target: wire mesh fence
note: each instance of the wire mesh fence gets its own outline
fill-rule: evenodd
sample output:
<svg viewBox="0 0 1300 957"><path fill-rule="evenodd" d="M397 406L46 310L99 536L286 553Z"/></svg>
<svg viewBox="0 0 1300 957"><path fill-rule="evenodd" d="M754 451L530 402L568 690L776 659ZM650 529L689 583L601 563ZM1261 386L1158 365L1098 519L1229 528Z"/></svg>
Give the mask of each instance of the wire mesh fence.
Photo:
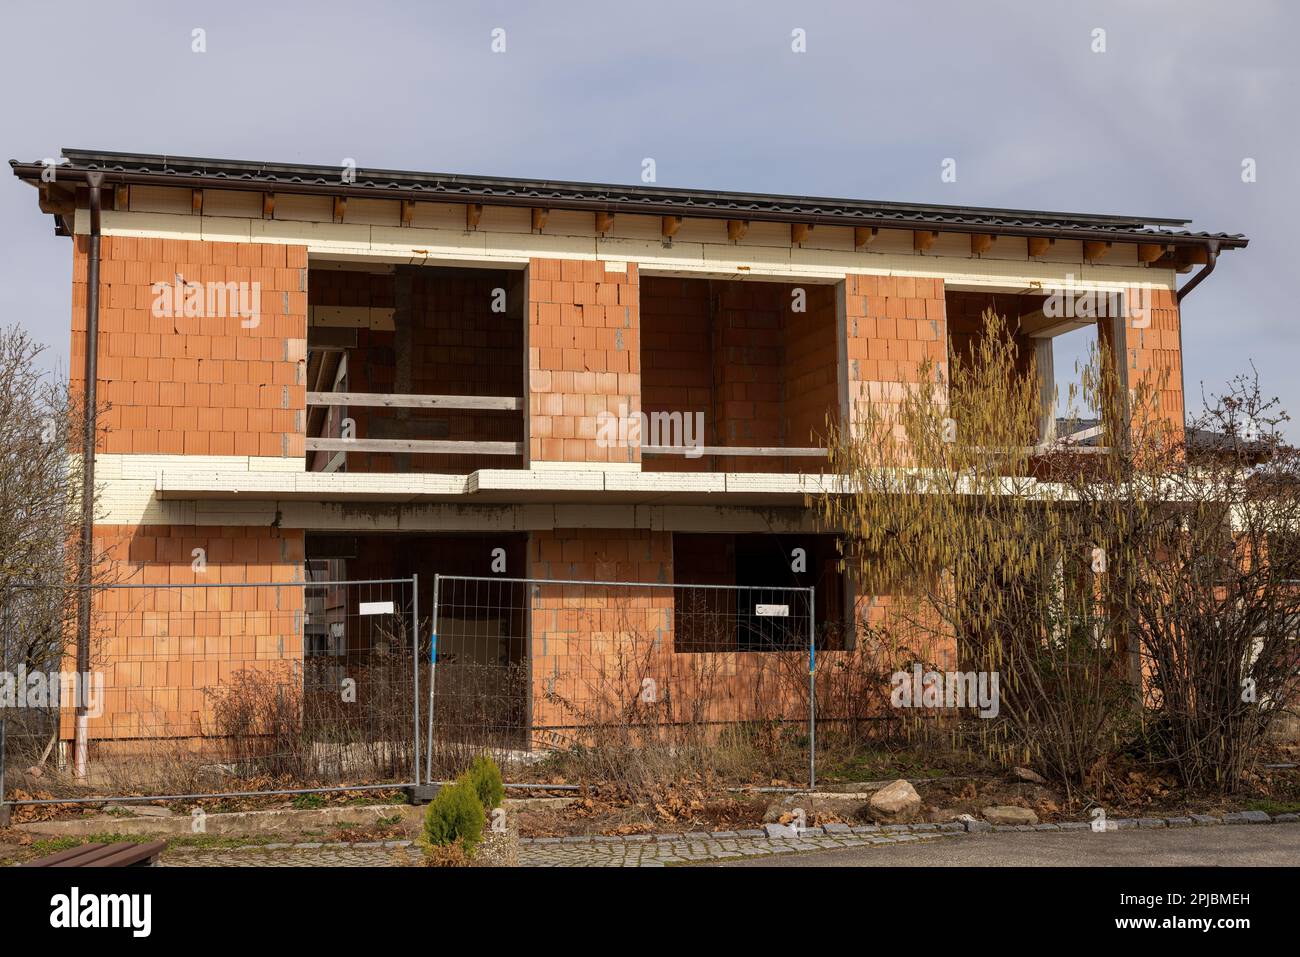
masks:
<svg viewBox="0 0 1300 957"><path fill-rule="evenodd" d="M760 764L769 778L812 783L815 773L819 703L840 719L856 705L855 690L831 681L819 688L814 665L830 623L817 621L814 588L434 576L421 595L418 579L113 585L94 590L90 666L83 698L70 664L75 633L63 622L59 633L31 641L12 595L5 603L2 673L16 679L0 695L0 800L18 804L200 796L281 794L298 791L408 785L450 779L484 751L493 754L511 782L628 784L639 788L652 780L710 775L734 761L738 779ZM86 766L84 776L73 759L79 713L85 712ZM33 674L54 690L43 697L33 692Z"/></svg>
<svg viewBox="0 0 1300 957"><path fill-rule="evenodd" d="M589 780L609 781L628 774L682 774L717 762L720 755L784 737L805 755L810 776L815 753L814 600L812 589L436 576L433 602L434 630L427 688L425 768L430 781L451 775L484 748L506 765L532 762L535 781L559 770Z"/></svg>
<svg viewBox="0 0 1300 957"><path fill-rule="evenodd" d="M3 801L22 801L270 792L366 784L401 784L416 780L416 580L114 585L95 589L92 602L89 674L70 673L75 634L32 635L14 613L23 603L13 596L6 603L2 646L7 692L1 689ZM84 715L86 754L84 774L72 759L79 715Z"/></svg>

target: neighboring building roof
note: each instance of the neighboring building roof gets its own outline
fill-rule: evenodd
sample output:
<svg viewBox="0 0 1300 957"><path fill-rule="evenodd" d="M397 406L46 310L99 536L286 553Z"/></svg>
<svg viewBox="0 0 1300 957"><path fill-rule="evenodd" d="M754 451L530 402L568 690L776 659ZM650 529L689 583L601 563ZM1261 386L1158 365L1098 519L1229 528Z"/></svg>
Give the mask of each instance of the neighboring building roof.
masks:
<svg viewBox="0 0 1300 957"><path fill-rule="evenodd" d="M421 172L355 169L355 181L344 182L341 166L290 164L64 149L66 163L57 167L57 181L84 182L86 172L103 172L105 182L317 193L415 200L525 206L722 219L747 219L902 229L915 229L1202 246L1211 239L1225 249L1244 247L1249 241L1241 234L1195 232L1184 229L1191 221L1181 219L919 204L571 182ZM15 176L39 186L42 163L10 160Z"/></svg>

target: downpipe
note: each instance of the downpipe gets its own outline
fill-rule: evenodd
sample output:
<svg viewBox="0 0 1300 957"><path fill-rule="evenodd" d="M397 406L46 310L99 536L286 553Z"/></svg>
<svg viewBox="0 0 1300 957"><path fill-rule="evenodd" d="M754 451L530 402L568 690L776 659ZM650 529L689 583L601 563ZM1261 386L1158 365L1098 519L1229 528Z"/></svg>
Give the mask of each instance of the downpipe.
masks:
<svg viewBox="0 0 1300 957"><path fill-rule="evenodd" d="M95 496L95 452L97 417L97 359L101 241L101 190L104 174L93 171L86 174L90 218L88 242L84 386L81 532L78 585L77 675L76 680L77 697L75 723L74 772L76 779L86 778L88 759L88 716L90 655L91 579L93 556L93 532Z"/></svg>

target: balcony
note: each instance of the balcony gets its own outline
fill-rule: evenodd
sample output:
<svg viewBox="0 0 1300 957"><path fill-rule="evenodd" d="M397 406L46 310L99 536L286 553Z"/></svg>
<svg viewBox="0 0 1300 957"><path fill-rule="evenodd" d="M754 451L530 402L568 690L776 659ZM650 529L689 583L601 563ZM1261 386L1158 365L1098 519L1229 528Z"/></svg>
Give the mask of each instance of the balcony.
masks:
<svg viewBox="0 0 1300 957"><path fill-rule="evenodd" d="M825 466L826 418L838 412L836 311L835 286L646 276L641 282L642 361L642 469L646 471L817 472Z"/></svg>
<svg viewBox="0 0 1300 957"><path fill-rule="evenodd" d="M520 273L501 270L394 266L357 269L313 268L309 274L310 325L308 337L306 451L309 472L431 473L466 474L484 468L507 469L523 467L524 403L519 394L524 378L522 281Z"/></svg>

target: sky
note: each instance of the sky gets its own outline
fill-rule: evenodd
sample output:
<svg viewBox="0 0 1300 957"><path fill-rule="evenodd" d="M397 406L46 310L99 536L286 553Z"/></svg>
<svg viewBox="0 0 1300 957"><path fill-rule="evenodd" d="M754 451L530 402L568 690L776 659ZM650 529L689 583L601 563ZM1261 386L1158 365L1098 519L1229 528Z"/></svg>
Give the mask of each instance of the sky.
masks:
<svg viewBox="0 0 1300 957"><path fill-rule="evenodd" d="M838 197L1189 218L1195 229L1245 233L1251 245L1223 255L1215 274L1183 302L1185 379L1190 409L1233 375L1257 368L1263 389L1300 417L1299 339L1289 283L1294 272L1286 232L1298 219L1300 58L1293 56L1300 4L1281 2L986 0L979 2L562 2L252 2L82 3L7 5L0 30L0 155L29 161L57 155L62 147L323 164L523 177L637 184L645 157L655 159L658 185ZM37 209L36 192L4 170L0 195L0 323L21 325L49 346L50 367L67 370L72 247ZM956 182L941 178L945 159L956 160ZM1242 181L1246 159L1254 160L1254 182ZM505 50L493 52L494 31L504 31ZM795 30L803 31L805 51L792 50ZM195 30L202 30L207 50L195 53Z"/></svg>

